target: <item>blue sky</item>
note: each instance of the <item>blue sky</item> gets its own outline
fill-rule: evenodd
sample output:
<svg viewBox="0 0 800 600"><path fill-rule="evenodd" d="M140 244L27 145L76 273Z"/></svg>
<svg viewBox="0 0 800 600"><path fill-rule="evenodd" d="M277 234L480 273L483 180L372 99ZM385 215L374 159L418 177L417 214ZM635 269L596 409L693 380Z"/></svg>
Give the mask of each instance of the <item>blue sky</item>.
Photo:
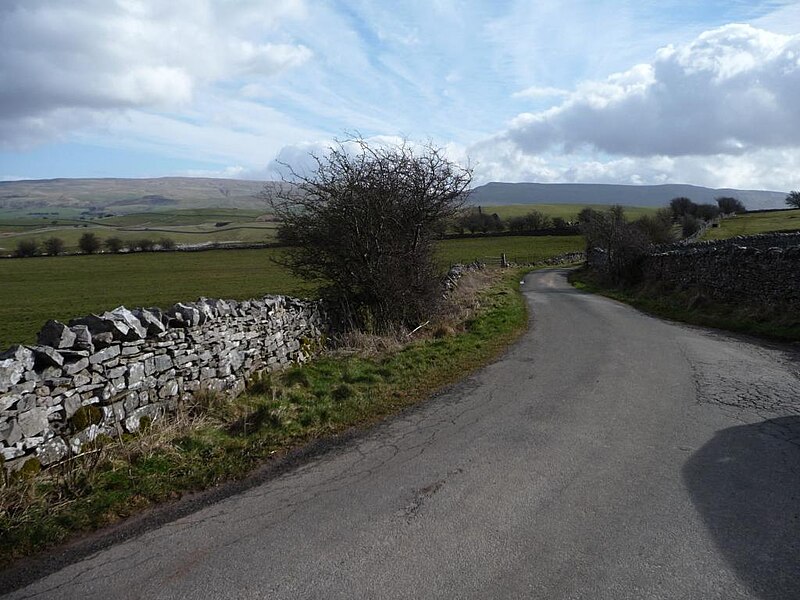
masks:
<svg viewBox="0 0 800 600"><path fill-rule="evenodd" d="M331 140L353 130L369 138L429 140L444 147L454 159L472 163L477 180L633 183L679 182L713 186L787 190L797 186L800 157L800 3L785 1L584 0L498 1L429 0L425 1L199 0L3 0L0 15L0 179L68 177L132 177L194 175L264 178L275 176L274 159L301 163L309 151L322 151Z"/></svg>

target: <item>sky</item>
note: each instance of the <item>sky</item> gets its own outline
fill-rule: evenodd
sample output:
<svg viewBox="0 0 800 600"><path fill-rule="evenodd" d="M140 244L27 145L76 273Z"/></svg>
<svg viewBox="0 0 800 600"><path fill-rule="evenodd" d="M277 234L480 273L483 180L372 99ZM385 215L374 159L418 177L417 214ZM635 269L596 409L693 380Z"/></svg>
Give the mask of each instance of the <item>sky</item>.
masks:
<svg viewBox="0 0 800 600"><path fill-rule="evenodd" d="M276 179L284 162L302 170L310 152L322 153L333 141L355 133L382 144L406 140L440 146L451 159L472 166L476 183L511 181L645 184L676 183L784 191L800 188L800 1L779 0L169 0L0 0L0 180L70 177L123 177L196 176Z"/></svg>

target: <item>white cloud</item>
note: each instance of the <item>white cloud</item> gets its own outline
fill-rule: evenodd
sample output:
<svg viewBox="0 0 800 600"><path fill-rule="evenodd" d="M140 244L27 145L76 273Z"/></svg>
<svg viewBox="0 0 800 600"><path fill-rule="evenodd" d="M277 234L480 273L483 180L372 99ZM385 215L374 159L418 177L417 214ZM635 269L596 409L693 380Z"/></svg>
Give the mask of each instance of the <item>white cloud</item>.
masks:
<svg viewBox="0 0 800 600"><path fill-rule="evenodd" d="M525 89L513 93L511 98L529 98L533 99L558 97L570 95L568 91L563 89L552 87L542 87L532 86Z"/></svg>
<svg viewBox="0 0 800 600"><path fill-rule="evenodd" d="M185 109L205 86L246 76L263 85L263 79L300 65L312 57L309 48L285 38L277 26L282 20L305 16L304 3L298 0L244 1L231 3L214 0L118 0L70 0L5 0L0 11L0 39L4 40L0 60L0 143L7 146L26 146L64 134L74 128L91 125L105 113L127 109L164 110Z"/></svg>
<svg viewBox="0 0 800 600"><path fill-rule="evenodd" d="M534 154L556 149L572 152L592 150L613 154L638 156L739 155L765 148L797 147L800 119L800 35L788 36L772 33L745 25L729 25L702 34L688 45L660 49L652 64L641 64L605 79L582 84L560 105L542 112L522 114L512 121L506 137L524 152Z"/></svg>

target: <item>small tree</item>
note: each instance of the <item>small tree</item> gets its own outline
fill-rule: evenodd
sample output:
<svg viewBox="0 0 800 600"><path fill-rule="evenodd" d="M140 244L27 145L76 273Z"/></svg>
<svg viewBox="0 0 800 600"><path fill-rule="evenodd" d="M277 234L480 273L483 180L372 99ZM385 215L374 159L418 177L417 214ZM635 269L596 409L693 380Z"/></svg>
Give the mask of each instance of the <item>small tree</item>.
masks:
<svg viewBox="0 0 800 600"><path fill-rule="evenodd" d="M639 264L650 242L641 230L626 220L623 207L615 205L606 211L598 211L586 208L579 213L581 231L585 237L587 245L587 255L593 248L598 248L604 252L606 257L605 266L603 275L613 283L635 280L639 274Z"/></svg>
<svg viewBox="0 0 800 600"><path fill-rule="evenodd" d="M418 151L406 143L394 146L378 146L356 137L335 143L324 156L311 155L316 167L310 175L296 173L287 165L293 186L264 192L274 212L282 220L277 236L288 245L283 262L297 276L324 281L323 296L343 319L342 324L366 329L383 330L397 325L415 326L434 310L441 298L440 275L433 255L436 232L441 223L454 216L465 200L472 173L444 157L441 150L429 144Z"/></svg>
<svg viewBox="0 0 800 600"><path fill-rule="evenodd" d="M44 245L45 251L48 255L52 256L56 256L61 254L64 252L65 246L63 239L56 237L51 237L44 241Z"/></svg>
<svg viewBox="0 0 800 600"><path fill-rule="evenodd" d="M123 241L118 237L112 237L105 240L105 246L108 251L112 253L119 253L122 249L124 245Z"/></svg>
<svg viewBox="0 0 800 600"><path fill-rule="evenodd" d="M101 240L97 236L97 235L91 232L85 232L80 238L78 244L81 251L87 254L93 254L99 250L101 246Z"/></svg>
<svg viewBox="0 0 800 600"><path fill-rule="evenodd" d="M694 205L694 210L691 214L699 219L706 221L710 221L718 217L720 211L717 205L711 204Z"/></svg>
<svg viewBox="0 0 800 600"><path fill-rule="evenodd" d="M716 200L720 212L724 214L738 214L746 212L745 206L739 199L732 197L718 197Z"/></svg>
<svg viewBox="0 0 800 600"><path fill-rule="evenodd" d="M674 220L678 220L687 214L694 214L694 209L695 205L692 200L686 197L676 197L671 200L669 206Z"/></svg>
<svg viewBox="0 0 800 600"><path fill-rule="evenodd" d="M39 249L38 244L35 240L29 239L27 240L20 240L17 244L16 252L15 253L17 257L32 257L39 253Z"/></svg>
<svg viewBox="0 0 800 600"><path fill-rule="evenodd" d="M159 240L158 244L162 250L169 251L174 250L176 245L174 240L165 237Z"/></svg>
<svg viewBox="0 0 800 600"><path fill-rule="evenodd" d="M698 232L701 226L698 218L692 215L688 214L682 218L681 224L682 232L683 237L689 237L693 235Z"/></svg>
<svg viewBox="0 0 800 600"><path fill-rule="evenodd" d="M785 199L785 203L789 206L793 208L800 208L800 191L791 191Z"/></svg>
<svg viewBox="0 0 800 600"><path fill-rule="evenodd" d="M664 208L658 210L652 215L643 215L632 223L646 236L650 243L657 244L668 243L674 241L675 235L673 231L673 227L670 209Z"/></svg>
<svg viewBox="0 0 800 600"><path fill-rule="evenodd" d="M143 238L136 241L132 244L133 247L142 251L147 252L152 251L155 245L154 241L148 238Z"/></svg>
<svg viewBox="0 0 800 600"><path fill-rule="evenodd" d="M555 229L566 229L569 225L567 221L563 217L557 216L552 218L552 224Z"/></svg>

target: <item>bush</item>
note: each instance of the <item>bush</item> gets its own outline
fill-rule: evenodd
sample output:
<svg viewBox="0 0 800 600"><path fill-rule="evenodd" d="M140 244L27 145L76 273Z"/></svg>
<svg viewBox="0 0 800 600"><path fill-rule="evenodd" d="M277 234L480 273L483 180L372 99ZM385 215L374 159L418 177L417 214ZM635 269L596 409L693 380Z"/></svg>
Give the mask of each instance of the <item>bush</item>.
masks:
<svg viewBox="0 0 800 600"><path fill-rule="evenodd" d="M716 201L720 212L724 214L738 214L746 212L745 205L738 199L731 197L717 197Z"/></svg>
<svg viewBox="0 0 800 600"><path fill-rule="evenodd" d="M101 241L96 234L89 232L83 234L79 240L78 244L81 251L87 254L94 254L101 248Z"/></svg>
<svg viewBox="0 0 800 600"><path fill-rule="evenodd" d="M693 235L698 232L701 226L699 220L695 216L691 215L685 215L681 221L682 233L683 237L689 237Z"/></svg>
<svg viewBox="0 0 800 600"><path fill-rule="evenodd" d="M384 331L397 326L416 326L435 310L441 299L440 274L434 258L434 242L443 223L455 216L465 200L472 172L444 158L441 150L429 145L417 151L406 143L394 146L373 146L361 137L339 141L323 156L311 155L316 165L311 175L300 175L290 169L293 186L265 193L274 213L281 221L277 237L289 246L282 262L297 276L323 282L323 296L340 319L341 326Z"/></svg>
<svg viewBox="0 0 800 600"><path fill-rule="evenodd" d="M692 215L704 221L710 221L718 217L720 212L718 206L711 204L702 204L700 205L695 205Z"/></svg>
<svg viewBox="0 0 800 600"><path fill-rule="evenodd" d="M674 241L675 235L673 231L673 227L670 209L660 209L653 215L643 215L632 224L639 229L646 237L650 243L657 244L668 243Z"/></svg>
<svg viewBox="0 0 800 600"><path fill-rule="evenodd" d="M162 250L170 251L175 249L175 241L169 238L161 238L158 243L158 244Z"/></svg>
<svg viewBox="0 0 800 600"><path fill-rule="evenodd" d="M38 254L39 250L38 243L34 240L20 240L17 244L15 255L18 257L32 257Z"/></svg>
<svg viewBox="0 0 800 600"><path fill-rule="evenodd" d="M587 253L592 249L597 248L603 251L606 258L601 274L612 283L631 283L637 280L640 274L640 262L645 255L650 242L644 232L637 226L626 221L623 207L615 206L605 211L597 211L589 208L583 209L579 215L581 232L586 237Z"/></svg>
<svg viewBox="0 0 800 600"><path fill-rule="evenodd" d="M678 220L688 214L693 214L693 209L696 205L692 201L692 200L686 197L677 197L670 200L669 206L673 220Z"/></svg>
<svg viewBox="0 0 800 600"><path fill-rule="evenodd" d="M56 237L51 237L44 241L44 245L45 251L48 255L52 256L56 256L62 254L65 249L65 245L64 241L60 238Z"/></svg>
<svg viewBox="0 0 800 600"><path fill-rule="evenodd" d="M569 223L565 219L561 217L554 217L552 220L552 224L555 229L565 229L569 227Z"/></svg>
<svg viewBox="0 0 800 600"><path fill-rule="evenodd" d="M551 228L554 222L547 216L537 210L533 210L525 215L512 218L509 223L509 228L513 231L533 231Z"/></svg>
<svg viewBox="0 0 800 600"><path fill-rule="evenodd" d="M481 207L467 209L461 213L456 220L456 228L462 232L466 229L473 233L480 232L485 233L497 231L503 231L505 228L505 224L497 213L490 215L482 211Z"/></svg>
<svg viewBox="0 0 800 600"><path fill-rule="evenodd" d="M124 245L122 240L117 237L113 237L106 239L105 244L106 249L110 252L115 253L119 253L122 249Z"/></svg>
<svg viewBox="0 0 800 600"><path fill-rule="evenodd" d="M137 251L141 251L145 252L152 251L156 243L152 240L147 238L143 238L138 240L131 242L130 246L132 250Z"/></svg>

